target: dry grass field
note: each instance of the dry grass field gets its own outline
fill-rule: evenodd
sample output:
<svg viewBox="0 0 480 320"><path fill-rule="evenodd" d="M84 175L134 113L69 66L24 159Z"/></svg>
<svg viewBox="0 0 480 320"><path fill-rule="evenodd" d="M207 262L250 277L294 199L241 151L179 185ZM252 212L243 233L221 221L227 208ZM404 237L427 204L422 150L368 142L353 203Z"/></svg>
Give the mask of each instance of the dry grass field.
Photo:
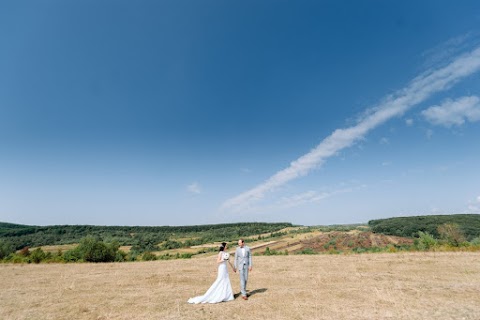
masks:
<svg viewBox="0 0 480 320"><path fill-rule="evenodd" d="M24 265L0 264L0 319L254 319L480 319L480 253L457 252L453 253L398 253L392 254L259 256L254 258L254 269L250 276L249 287L251 296L248 302L238 298L231 302L209 305L191 305L186 303L187 299L205 292L216 277L215 257L181 260L125 263L93 264L54 264ZM229 269L231 281L236 294L239 290L238 276Z"/></svg>

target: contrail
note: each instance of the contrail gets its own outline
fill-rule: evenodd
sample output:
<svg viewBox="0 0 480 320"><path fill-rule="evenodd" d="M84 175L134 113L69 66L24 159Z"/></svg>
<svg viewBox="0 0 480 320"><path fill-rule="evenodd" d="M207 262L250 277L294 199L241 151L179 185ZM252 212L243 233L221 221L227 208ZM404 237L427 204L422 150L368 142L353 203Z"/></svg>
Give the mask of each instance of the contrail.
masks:
<svg viewBox="0 0 480 320"><path fill-rule="evenodd" d="M370 131L392 118L401 115L409 109L422 102L436 93L447 89L462 79L480 70L480 46L468 53L460 56L444 67L429 71L413 79L406 87L387 97L376 107L367 111L368 113L354 126L335 130L332 134L322 141L308 153L291 162L290 166L276 173L264 182L251 189L225 201L220 210L239 212L247 209L255 202L263 198L268 193L292 180L306 175L314 169L320 166L330 157L336 154L341 150L350 146L363 137Z"/></svg>

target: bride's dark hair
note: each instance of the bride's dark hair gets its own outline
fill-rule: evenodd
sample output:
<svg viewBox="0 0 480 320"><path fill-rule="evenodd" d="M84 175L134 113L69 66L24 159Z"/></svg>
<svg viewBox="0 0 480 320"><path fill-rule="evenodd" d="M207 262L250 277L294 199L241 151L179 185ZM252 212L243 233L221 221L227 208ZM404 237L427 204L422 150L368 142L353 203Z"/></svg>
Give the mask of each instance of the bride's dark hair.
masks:
<svg viewBox="0 0 480 320"><path fill-rule="evenodd" d="M223 242L219 248L219 251L224 251L225 247L227 244L228 243Z"/></svg>

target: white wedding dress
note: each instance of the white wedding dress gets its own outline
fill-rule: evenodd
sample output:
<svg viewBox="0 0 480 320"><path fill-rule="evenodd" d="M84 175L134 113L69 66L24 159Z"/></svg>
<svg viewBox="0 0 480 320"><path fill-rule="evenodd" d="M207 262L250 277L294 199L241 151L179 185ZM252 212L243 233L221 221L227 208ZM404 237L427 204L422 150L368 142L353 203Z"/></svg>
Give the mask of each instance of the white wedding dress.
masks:
<svg viewBox="0 0 480 320"><path fill-rule="evenodd" d="M228 273L227 265L227 261L224 261L219 264L218 269L218 274L216 280L204 295L188 299L188 303L192 303L196 304L201 303L216 303L229 301L234 300L233 292Z"/></svg>

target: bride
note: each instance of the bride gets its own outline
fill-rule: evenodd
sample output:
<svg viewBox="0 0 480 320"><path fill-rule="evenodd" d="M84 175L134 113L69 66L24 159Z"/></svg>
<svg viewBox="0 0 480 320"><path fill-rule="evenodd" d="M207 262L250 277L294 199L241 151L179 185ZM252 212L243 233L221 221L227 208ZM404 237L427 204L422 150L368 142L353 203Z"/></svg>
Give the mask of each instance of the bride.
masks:
<svg viewBox="0 0 480 320"><path fill-rule="evenodd" d="M227 261L228 261L233 270L233 267L228 259L229 255L226 251L227 247L227 243L223 242L219 249L216 261L218 265L218 274L216 280L204 295L188 299L188 303L213 303L224 302L234 300L233 292L228 273L227 265Z"/></svg>

